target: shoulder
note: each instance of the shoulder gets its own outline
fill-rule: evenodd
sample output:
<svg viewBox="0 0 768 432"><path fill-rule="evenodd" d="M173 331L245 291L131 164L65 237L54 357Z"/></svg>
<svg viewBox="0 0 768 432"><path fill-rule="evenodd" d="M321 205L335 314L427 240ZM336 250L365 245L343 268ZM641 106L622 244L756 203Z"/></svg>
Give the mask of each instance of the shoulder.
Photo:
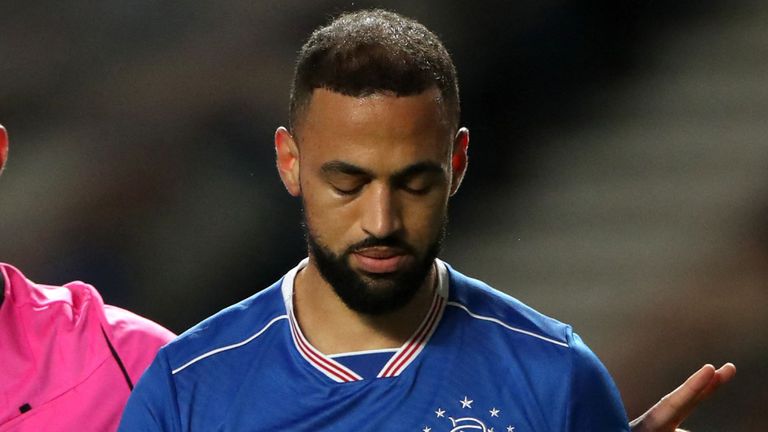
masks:
<svg viewBox="0 0 768 432"><path fill-rule="evenodd" d="M103 299L94 286L81 281L74 281L60 286L36 283L26 277L21 271L7 264L0 264L0 277L4 277L5 287L5 302L12 311L13 319L30 328L37 328L45 331L37 331L32 334L33 342L45 343L46 336L55 337L59 344L72 343L76 340L104 340L100 330L107 325ZM95 333L99 333L98 339L90 336Z"/></svg>
<svg viewBox="0 0 768 432"><path fill-rule="evenodd" d="M120 430L177 430L186 428L183 424L191 419L191 412L203 411L206 422L215 422L222 415L226 415L226 410L214 409L210 407L221 407L223 402L242 383L246 368L254 361L237 348L257 348L262 335L269 334L274 325L287 318L280 286L282 280L246 299L222 310L191 328L160 349L154 360L137 384L127 404ZM204 387L209 390L202 393L196 390Z"/></svg>
<svg viewBox="0 0 768 432"><path fill-rule="evenodd" d="M287 318L281 290L282 279L271 286L244 300L222 310L186 331L162 349L167 358L169 367L173 370L179 370L210 355L244 345L251 342L269 329L276 323Z"/></svg>
<svg viewBox="0 0 768 432"><path fill-rule="evenodd" d="M23 337L24 343L14 350L8 350L7 357L26 364L32 359L39 363L34 366L42 377L51 364L28 353L49 350L52 345L56 347L57 358L47 385L60 390L84 381L105 363L105 359L113 358L122 371L118 367L106 366L110 377L116 377L119 383L127 373L130 382L136 380L151 362L159 348L174 337L172 333L158 324L125 310L104 304L102 297L92 285L77 280L60 286L38 284L26 278L17 268L0 263L0 272L5 285L5 297L8 307L6 318L14 321L21 330L16 337Z"/></svg>
<svg viewBox="0 0 768 432"><path fill-rule="evenodd" d="M99 332L99 339L106 337L118 348L122 348L121 356L143 357L150 353L145 365L150 361L157 349L175 337L173 333L153 321L121 308L105 304L100 294L94 286L81 281L75 281L59 286L37 284L25 279L17 271L12 282L14 303L18 308L26 310L21 314L28 315L29 310L36 314L35 321L45 319L58 322L58 327L73 329L71 333L82 335ZM69 322L70 326L62 326L63 322Z"/></svg>
<svg viewBox="0 0 768 432"><path fill-rule="evenodd" d="M490 346L480 352L486 352L490 349L509 350L509 363L524 362L525 366L513 369L515 374L523 370L535 377L536 384L550 383L551 387L563 390L568 396L567 418L568 430L627 430L626 418L619 394L606 368L570 326L537 311L514 298L497 290L478 280L468 277L449 267L450 295L446 306L454 308L456 318L470 333L469 341L473 344L485 344Z"/></svg>
<svg viewBox="0 0 768 432"><path fill-rule="evenodd" d="M448 266L450 292L447 307L457 309L463 312L467 321L477 326L498 331L523 340L528 340L533 343L543 343L568 348L575 342L571 327L555 319L541 313L511 296L495 289L480 280L468 277Z"/></svg>
<svg viewBox="0 0 768 432"><path fill-rule="evenodd" d="M48 285L36 283L29 279L19 269L7 264L0 264L0 275L6 283L5 296L17 311L26 311L38 317L40 316L69 321L74 325L84 322L91 317L93 312L100 313L103 308L103 301L96 289L92 285L79 281L71 282L61 286Z"/></svg>
<svg viewBox="0 0 768 432"><path fill-rule="evenodd" d="M159 349L174 338L175 334L161 325L141 316L116 306L104 305L104 319L105 323L104 330L117 356L126 368L133 381L137 380L154 358Z"/></svg>
<svg viewBox="0 0 768 432"><path fill-rule="evenodd" d="M104 305L104 311L105 319L111 333L110 335L113 340L121 340L126 341L134 339L138 339L143 342L163 345L172 340L176 335L161 325L142 316L116 306L108 305Z"/></svg>

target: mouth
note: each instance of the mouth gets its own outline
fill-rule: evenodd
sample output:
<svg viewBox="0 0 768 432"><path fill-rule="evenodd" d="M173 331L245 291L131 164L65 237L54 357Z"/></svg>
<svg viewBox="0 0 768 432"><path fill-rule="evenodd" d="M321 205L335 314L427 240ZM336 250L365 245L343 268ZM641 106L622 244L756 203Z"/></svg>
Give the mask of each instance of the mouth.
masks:
<svg viewBox="0 0 768 432"><path fill-rule="evenodd" d="M374 247L359 250L352 253L352 257L361 271L372 274L382 274L393 273L401 269L411 256L401 249L388 247Z"/></svg>

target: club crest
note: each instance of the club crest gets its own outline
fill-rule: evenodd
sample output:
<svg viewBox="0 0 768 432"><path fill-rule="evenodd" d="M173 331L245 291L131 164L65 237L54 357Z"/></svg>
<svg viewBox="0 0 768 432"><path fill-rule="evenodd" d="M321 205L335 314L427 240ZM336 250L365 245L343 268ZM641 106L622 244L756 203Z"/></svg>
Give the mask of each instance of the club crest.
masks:
<svg viewBox="0 0 768 432"><path fill-rule="evenodd" d="M476 402L468 396L464 396L463 399L455 399L442 407L437 407L424 424L420 432L517 432L505 410L496 406L483 406Z"/></svg>
<svg viewBox="0 0 768 432"><path fill-rule="evenodd" d="M483 422L477 419L471 417L467 417L456 419L449 417L453 427L450 432L456 432L468 430L475 430L483 432L487 432L487 428Z"/></svg>

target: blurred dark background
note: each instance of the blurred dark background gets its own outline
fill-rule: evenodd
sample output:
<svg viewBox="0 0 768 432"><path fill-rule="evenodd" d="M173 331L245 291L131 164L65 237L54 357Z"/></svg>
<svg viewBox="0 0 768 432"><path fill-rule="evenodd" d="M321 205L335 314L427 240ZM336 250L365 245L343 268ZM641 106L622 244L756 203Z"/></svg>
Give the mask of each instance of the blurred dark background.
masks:
<svg viewBox="0 0 768 432"><path fill-rule="evenodd" d="M261 1L184 2L75 0L67 2L5 2L0 9L0 120L11 136L10 160L0 182L0 259L16 265L35 281L60 284L77 278L96 285L107 302L133 310L180 332L214 312L271 284L305 255L299 202L286 194L274 169L272 139L275 128L286 123L289 87L295 53L312 30L339 12L376 5L416 18L442 37L459 70L463 122L471 130L470 170L459 194L452 200L450 233L444 258L459 268L574 326L615 376L632 418L705 362L735 361L740 370L735 381L696 413L686 425L697 431L766 430L768 422L759 414L768 404L768 331L768 126L768 8L761 2L556 1L490 2Z"/></svg>

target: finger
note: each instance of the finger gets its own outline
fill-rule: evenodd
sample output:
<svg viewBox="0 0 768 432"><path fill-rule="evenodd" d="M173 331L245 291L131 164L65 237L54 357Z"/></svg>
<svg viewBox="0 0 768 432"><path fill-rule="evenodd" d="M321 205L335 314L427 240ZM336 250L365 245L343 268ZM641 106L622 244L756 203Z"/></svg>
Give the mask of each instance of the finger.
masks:
<svg viewBox="0 0 768 432"><path fill-rule="evenodd" d="M727 363L717 370L711 365L705 365L692 375L680 386L662 399L644 414L630 423L633 432L683 431L681 429L676 429L700 402L711 394L721 385L731 380L735 374L736 370L734 364Z"/></svg>
<svg viewBox="0 0 768 432"><path fill-rule="evenodd" d="M733 363L728 362L719 368L716 372L720 377L721 383L726 383L732 379L735 375L737 370Z"/></svg>
<svg viewBox="0 0 768 432"><path fill-rule="evenodd" d="M686 380L683 384L662 399L661 402L673 410L678 411L685 407L696 403L702 394L712 383L716 375L716 370L712 365L708 364L703 366Z"/></svg>
<svg viewBox="0 0 768 432"><path fill-rule="evenodd" d="M715 368L710 364L705 365L692 375L680 386L672 392L661 399L648 413L649 417L648 422L653 425L672 425L677 426L687 417L700 400L701 393L707 389L715 375Z"/></svg>
<svg viewBox="0 0 768 432"><path fill-rule="evenodd" d="M730 381L736 375L736 367L731 363L726 363L714 372L715 373L707 387L702 391L699 397L702 400L706 399L722 385Z"/></svg>

